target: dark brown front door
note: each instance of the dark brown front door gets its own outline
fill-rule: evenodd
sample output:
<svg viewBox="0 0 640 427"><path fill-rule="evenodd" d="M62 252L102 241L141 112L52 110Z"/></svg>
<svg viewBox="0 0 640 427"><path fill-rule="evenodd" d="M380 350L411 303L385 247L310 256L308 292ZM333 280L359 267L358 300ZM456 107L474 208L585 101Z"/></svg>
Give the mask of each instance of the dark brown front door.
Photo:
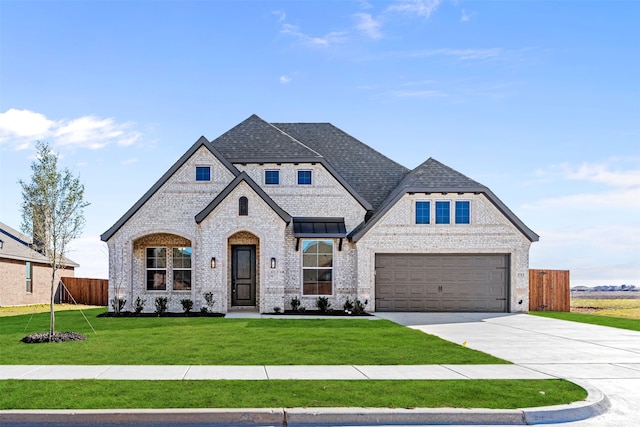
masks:
<svg viewBox="0 0 640 427"><path fill-rule="evenodd" d="M256 302L256 245L232 245L232 306L255 306Z"/></svg>

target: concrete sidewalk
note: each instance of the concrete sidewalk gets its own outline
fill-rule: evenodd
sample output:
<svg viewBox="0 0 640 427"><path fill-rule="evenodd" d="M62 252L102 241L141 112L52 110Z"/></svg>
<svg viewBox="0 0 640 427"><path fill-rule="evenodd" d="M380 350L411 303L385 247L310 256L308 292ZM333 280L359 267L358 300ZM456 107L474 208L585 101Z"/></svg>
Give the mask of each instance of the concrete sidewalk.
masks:
<svg viewBox="0 0 640 427"><path fill-rule="evenodd" d="M0 380L14 379L25 380L76 380L83 379L106 380L456 380L479 379L551 379L557 377L542 373L534 368L506 364L501 365L363 365L359 366L343 365L309 366L294 365L272 366L225 366L179 365L54 365L0 365Z"/></svg>

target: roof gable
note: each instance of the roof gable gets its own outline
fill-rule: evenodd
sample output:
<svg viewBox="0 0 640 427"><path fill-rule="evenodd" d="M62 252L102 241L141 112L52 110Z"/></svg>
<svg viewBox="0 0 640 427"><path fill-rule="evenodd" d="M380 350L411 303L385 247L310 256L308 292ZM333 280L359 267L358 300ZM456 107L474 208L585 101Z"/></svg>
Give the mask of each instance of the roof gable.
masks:
<svg viewBox="0 0 640 427"><path fill-rule="evenodd" d="M215 157L235 176L241 173L202 135L171 167L116 223L104 233L100 236L102 241L108 241L135 213L163 186L202 146L206 147L211 153Z"/></svg>
<svg viewBox="0 0 640 427"><path fill-rule="evenodd" d="M372 217L352 231L348 237L353 241L358 241L376 223L407 193L430 192L468 192L484 194L491 203L520 231L532 242L539 240L539 236L525 225L493 192L483 185L475 181L430 157L424 162L406 175L402 181L386 199Z"/></svg>
<svg viewBox="0 0 640 427"><path fill-rule="evenodd" d="M323 157L348 184L371 205L370 209L377 210L384 200L402 180L410 170L385 156L374 149L329 123L272 123L276 127L281 129L323 156Z"/></svg>
<svg viewBox="0 0 640 427"><path fill-rule="evenodd" d="M195 216L195 221L199 224L242 182L247 183L258 196L262 198L269 207L280 216L280 218L288 224L293 218L268 196L261 187L256 184L248 175L246 172L242 172L222 191L203 210Z"/></svg>
<svg viewBox="0 0 640 427"><path fill-rule="evenodd" d="M2 243L0 246L0 258L3 258L47 264L50 262L48 258L31 247L32 239L28 236L16 230L1 222L0 223L0 240ZM79 267L79 264L65 257L63 257L64 263L66 267Z"/></svg>

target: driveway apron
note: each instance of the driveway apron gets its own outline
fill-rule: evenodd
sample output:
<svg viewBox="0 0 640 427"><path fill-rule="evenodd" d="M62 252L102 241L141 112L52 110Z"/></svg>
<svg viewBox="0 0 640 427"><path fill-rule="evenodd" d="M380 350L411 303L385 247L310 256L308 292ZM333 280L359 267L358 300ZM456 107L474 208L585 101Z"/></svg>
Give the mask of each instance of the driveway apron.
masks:
<svg viewBox="0 0 640 427"><path fill-rule="evenodd" d="M634 426L640 419L640 332L540 317L525 314L485 313L375 313L380 317L498 357L530 369L557 377L593 385L607 395L612 405L611 411L592 419L563 425L586 427L619 427Z"/></svg>

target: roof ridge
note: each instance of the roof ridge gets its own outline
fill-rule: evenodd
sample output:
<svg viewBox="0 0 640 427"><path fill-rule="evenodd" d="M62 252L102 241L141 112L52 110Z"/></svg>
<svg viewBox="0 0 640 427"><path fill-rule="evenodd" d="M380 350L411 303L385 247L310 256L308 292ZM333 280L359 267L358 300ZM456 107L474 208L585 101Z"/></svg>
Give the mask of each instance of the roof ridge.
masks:
<svg viewBox="0 0 640 427"><path fill-rule="evenodd" d="M266 122L268 124L277 130L291 139L317 155L324 158L324 156L315 150L311 148L294 137L284 131L276 126L274 123Z"/></svg>

